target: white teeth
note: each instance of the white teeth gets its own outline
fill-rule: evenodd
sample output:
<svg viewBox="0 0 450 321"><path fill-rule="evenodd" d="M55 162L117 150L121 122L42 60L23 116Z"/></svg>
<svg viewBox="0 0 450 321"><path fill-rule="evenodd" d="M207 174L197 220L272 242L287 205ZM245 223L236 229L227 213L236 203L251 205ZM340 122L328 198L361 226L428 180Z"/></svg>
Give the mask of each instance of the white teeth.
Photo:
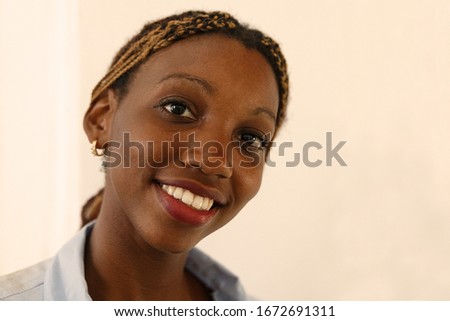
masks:
<svg viewBox="0 0 450 321"><path fill-rule="evenodd" d="M172 196L176 198L177 199L182 199L182 197L184 190L182 188L178 187L176 187L174 191Z"/></svg>
<svg viewBox="0 0 450 321"><path fill-rule="evenodd" d="M164 184L162 184L162 189L168 194L175 198L180 200L187 205L192 207L198 210L209 210L213 206L214 200L207 197L204 197L194 194L190 191L182 188Z"/></svg>
<svg viewBox="0 0 450 321"><path fill-rule="evenodd" d="M202 209L202 205L204 201L204 197L203 197L196 195L195 195L191 206L197 209Z"/></svg>
<svg viewBox="0 0 450 321"><path fill-rule="evenodd" d="M183 194L182 198L182 202L190 206L191 206L194 199L194 194L193 194L189 191L186 190Z"/></svg>
<svg viewBox="0 0 450 321"><path fill-rule="evenodd" d="M209 210L207 209L211 208L213 201L212 199L205 199L202 205L202 210Z"/></svg>
<svg viewBox="0 0 450 321"><path fill-rule="evenodd" d="M168 186L167 192L171 195L173 195L174 191L175 191L175 187L173 186ZM165 186L167 186L166 184Z"/></svg>

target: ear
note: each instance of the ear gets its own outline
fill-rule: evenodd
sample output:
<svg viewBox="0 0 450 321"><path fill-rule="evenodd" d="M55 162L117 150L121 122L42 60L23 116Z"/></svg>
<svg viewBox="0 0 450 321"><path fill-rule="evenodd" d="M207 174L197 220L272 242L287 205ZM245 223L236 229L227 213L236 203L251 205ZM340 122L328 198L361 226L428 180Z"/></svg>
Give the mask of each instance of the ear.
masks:
<svg viewBox="0 0 450 321"><path fill-rule="evenodd" d="M115 93L112 89L107 89L99 96L91 107L87 111L84 116L83 125L85 132L87 135L90 143L97 139L97 145L100 149L109 139L110 132L112 125L113 117L118 106L118 99Z"/></svg>

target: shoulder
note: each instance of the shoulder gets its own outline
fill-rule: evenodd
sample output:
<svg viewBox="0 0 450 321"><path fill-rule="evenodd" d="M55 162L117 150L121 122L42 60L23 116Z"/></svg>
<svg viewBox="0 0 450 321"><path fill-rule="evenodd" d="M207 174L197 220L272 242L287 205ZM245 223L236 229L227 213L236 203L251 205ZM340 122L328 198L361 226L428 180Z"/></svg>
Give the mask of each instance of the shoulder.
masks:
<svg viewBox="0 0 450 321"><path fill-rule="evenodd" d="M238 277L222 265L206 254L197 248L195 248L190 252L186 267L186 268L208 287L213 291L213 296L215 300L225 301L232 300L249 300L240 282Z"/></svg>
<svg viewBox="0 0 450 321"><path fill-rule="evenodd" d="M0 276L0 300L43 300L43 287L45 274L49 266L51 260L47 260L40 263L7 275Z"/></svg>

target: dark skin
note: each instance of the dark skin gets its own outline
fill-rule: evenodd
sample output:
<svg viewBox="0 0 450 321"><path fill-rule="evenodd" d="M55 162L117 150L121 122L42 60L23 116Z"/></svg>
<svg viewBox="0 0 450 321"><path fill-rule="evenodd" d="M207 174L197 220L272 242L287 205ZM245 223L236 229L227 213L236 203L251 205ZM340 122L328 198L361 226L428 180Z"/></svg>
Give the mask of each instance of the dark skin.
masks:
<svg viewBox="0 0 450 321"><path fill-rule="evenodd" d="M263 171L265 148L256 149L262 160L251 167L239 166L239 160L245 160L245 151L234 149L231 154L220 155L219 166L209 166L205 153L198 149L193 149L191 154L183 150L164 153L157 142L172 140L176 132L185 140L193 132L201 145L211 140L226 146L231 142L253 139L252 148L256 148L266 134L275 132L275 118L279 102L277 85L273 71L264 57L255 50L245 48L239 41L220 35L202 35L185 39L157 52L141 66L129 85L128 93L120 99L113 90L105 91L85 116L84 127L90 141L97 139L99 146L111 141L123 142L123 133L130 133L131 140L141 142L146 146L148 141L155 142L153 153L156 159L164 159L168 166L156 169L148 164L139 169L138 148L130 149L130 167L107 168L104 196L99 217L86 247L85 270L89 293L94 300L211 300L210 291L184 268L188 253L200 240L229 222L259 191ZM186 223L171 216L161 198L161 184L175 185L192 184L215 196L215 214L199 224ZM145 156L150 151L145 146Z"/></svg>

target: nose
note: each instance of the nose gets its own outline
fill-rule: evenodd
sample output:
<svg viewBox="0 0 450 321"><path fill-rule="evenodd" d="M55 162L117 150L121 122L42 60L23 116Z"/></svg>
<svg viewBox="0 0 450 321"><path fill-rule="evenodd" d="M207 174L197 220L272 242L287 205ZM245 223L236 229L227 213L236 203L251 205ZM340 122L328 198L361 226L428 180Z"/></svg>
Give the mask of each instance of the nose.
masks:
<svg viewBox="0 0 450 321"><path fill-rule="evenodd" d="M198 146L191 146L183 151L181 154L181 160L184 166L192 168L197 168L206 175L211 176L215 176L221 178L230 178L233 172L232 163L232 156L229 151L233 151L217 141L208 141Z"/></svg>

